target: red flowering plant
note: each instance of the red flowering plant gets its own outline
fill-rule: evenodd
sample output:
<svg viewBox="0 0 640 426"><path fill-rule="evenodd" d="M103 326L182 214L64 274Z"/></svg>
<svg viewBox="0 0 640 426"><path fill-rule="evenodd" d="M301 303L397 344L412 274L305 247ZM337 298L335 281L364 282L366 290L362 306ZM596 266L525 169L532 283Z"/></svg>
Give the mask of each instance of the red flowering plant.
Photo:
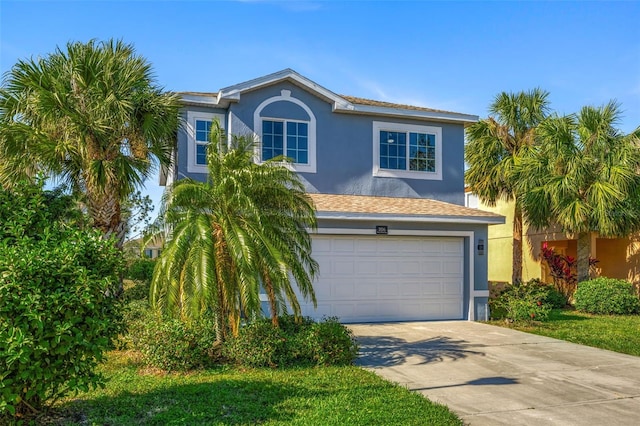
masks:
<svg viewBox="0 0 640 426"><path fill-rule="evenodd" d="M577 261L574 257L557 253L553 248L549 247L547 242L543 242L541 256L548 267L551 275L553 279L553 283L557 291L561 293L567 300L571 299L577 287ZM599 260L589 257L589 265L590 269L596 266Z"/></svg>

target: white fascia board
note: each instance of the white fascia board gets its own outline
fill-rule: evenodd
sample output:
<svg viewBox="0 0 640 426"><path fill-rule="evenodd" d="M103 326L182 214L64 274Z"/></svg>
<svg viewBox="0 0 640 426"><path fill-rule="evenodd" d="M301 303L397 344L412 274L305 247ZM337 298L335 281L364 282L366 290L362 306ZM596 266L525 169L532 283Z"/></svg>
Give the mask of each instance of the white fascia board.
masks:
<svg viewBox="0 0 640 426"><path fill-rule="evenodd" d="M284 80L291 79L299 85L333 102L333 109L352 110L354 106L338 95L292 70L287 68L287 69L271 74L241 83L221 89L218 93L218 102L224 99L238 101L242 92L252 90Z"/></svg>
<svg viewBox="0 0 640 426"><path fill-rule="evenodd" d="M197 105L219 105L219 97L206 95L186 94L180 94L180 98L182 102L186 104Z"/></svg>
<svg viewBox="0 0 640 426"><path fill-rule="evenodd" d="M413 119L426 119L436 121L467 123L474 123L478 121L479 117L475 115L464 114L460 113L451 113L435 111L427 111L406 109L402 109L355 104L348 108L337 108L336 111L341 111L353 113L399 117Z"/></svg>
<svg viewBox="0 0 640 426"><path fill-rule="evenodd" d="M316 213L316 219L331 220L366 221L379 220L383 221L396 222L438 223L453 223L476 224L485 224L489 225L505 223L505 217L484 217L462 216L435 216L413 215L403 215L403 216L379 214L346 213L340 212L324 212L320 211Z"/></svg>

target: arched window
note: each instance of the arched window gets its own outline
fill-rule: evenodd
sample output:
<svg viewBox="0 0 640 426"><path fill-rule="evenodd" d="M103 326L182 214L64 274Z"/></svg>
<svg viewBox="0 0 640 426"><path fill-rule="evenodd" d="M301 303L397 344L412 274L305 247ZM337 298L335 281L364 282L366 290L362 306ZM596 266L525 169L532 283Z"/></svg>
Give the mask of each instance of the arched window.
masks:
<svg viewBox="0 0 640 426"><path fill-rule="evenodd" d="M266 99L257 107L254 113L254 130L258 136L260 142L256 148L256 158L263 162L281 156L288 157L292 162L291 166L297 172L316 173L316 118L310 108L302 101L291 96L291 90L282 90L281 95ZM269 106L281 102L289 102L298 106L299 114L279 114L276 107L270 110Z"/></svg>

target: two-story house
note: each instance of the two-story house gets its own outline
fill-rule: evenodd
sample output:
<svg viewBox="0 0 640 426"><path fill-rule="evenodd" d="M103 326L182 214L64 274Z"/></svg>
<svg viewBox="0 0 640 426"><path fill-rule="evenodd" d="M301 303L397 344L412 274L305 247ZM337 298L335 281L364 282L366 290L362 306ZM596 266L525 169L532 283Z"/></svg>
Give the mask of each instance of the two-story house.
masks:
<svg viewBox="0 0 640 426"><path fill-rule="evenodd" d="M250 134L256 138L255 159L260 162L282 155L292 158L294 168L304 183L317 209L318 229L313 235L313 256L320 264L320 273L314 287L318 302L317 308L301 302L304 314L312 317L337 316L344 322L462 319L484 319L488 297L487 276L487 226L505 221L502 216L464 207L464 168L463 157L465 125L478 121L478 116L338 95L290 69L281 71L222 89L217 93L181 92L185 125L178 133L175 167L160 178L166 183L185 177L206 180L206 148L211 121L217 118L227 134Z"/></svg>

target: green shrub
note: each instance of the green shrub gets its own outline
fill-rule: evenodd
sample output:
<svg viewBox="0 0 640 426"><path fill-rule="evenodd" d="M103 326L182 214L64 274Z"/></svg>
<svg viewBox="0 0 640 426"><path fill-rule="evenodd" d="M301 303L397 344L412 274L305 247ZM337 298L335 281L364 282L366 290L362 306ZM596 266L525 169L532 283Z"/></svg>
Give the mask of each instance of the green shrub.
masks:
<svg viewBox="0 0 640 426"><path fill-rule="evenodd" d="M156 261L151 259L145 258L138 258L133 260L126 270L125 277L126 278L137 281L150 282L152 278L154 269L155 267Z"/></svg>
<svg viewBox="0 0 640 426"><path fill-rule="evenodd" d="M126 302L139 300L148 301L150 290L150 281L132 281L129 286L125 285L123 296Z"/></svg>
<svg viewBox="0 0 640 426"><path fill-rule="evenodd" d="M111 241L104 240L99 233L70 229L50 212L43 192L36 186L23 186L20 191L9 194L0 190L0 215L2 222L0 229L0 423L9 417L27 417L70 392L84 391L104 384L104 378L94 371L120 331L122 324L121 303L114 298L119 285L119 276L122 270L122 257Z"/></svg>
<svg viewBox="0 0 640 426"><path fill-rule="evenodd" d="M574 296L576 309L589 313L598 314L616 314L620 315L635 314L640 313L640 301L632 285L624 280L601 277L590 280L579 282L577 291Z"/></svg>
<svg viewBox="0 0 640 426"><path fill-rule="evenodd" d="M177 319L164 318L148 310L129 323L129 340L134 348L141 352L146 365L168 371L182 371L208 367L219 361L219 349L216 345L214 323L211 319L204 318L192 323L187 323Z"/></svg>
<svg viewBox="0 0 640 426"><path fill-rule="evenodd" d="M550 286L543 284L538 280L532 280L532 281L524 283L510 285L505 288L496 299L490 301L490 305L492 318L499 319L503 318L510 321L543 321L547 319L552 307L548 300L551 289L552 290Z"/></svg>
<svg viewBox="0 0 640 426"><path fill-rule="evenodd" d="M332 317L311 326L311 346L313 349L313 359L317 365L351 365L357 357L358 353L358 346L352 333L348 328L339 323L338 318Z"/></svg>
<svg viewBox="0 0 640 426"><path fill-rule="evenodd" d="M297 322L290 316L282 316L279 329L273 326L270 319L258 319L242 327L237 337L231 339L224 344L223 353L231 361L240 365L254 367L280 367L308 365L348 365L353 363L358 354L358 346L350 330L338 322L337 318L330 318L317 323L307 317Z"/></svg>

